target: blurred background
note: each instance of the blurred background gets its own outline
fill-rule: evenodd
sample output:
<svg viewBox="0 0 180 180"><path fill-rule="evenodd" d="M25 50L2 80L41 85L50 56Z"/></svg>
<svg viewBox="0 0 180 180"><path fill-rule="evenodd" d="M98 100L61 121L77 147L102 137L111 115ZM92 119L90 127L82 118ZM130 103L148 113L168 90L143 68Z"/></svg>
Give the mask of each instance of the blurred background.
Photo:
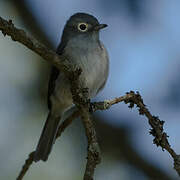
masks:
<svg viewBox="0 0 180 180"><path fill-rule="evenodd" d="M71 15L77 12L84 12L92 14L98 18L101 23L106 23L110 26L101 32L101 38L108 50L110 58L110 73L107 85L95 100L102 100L120 96L131 90L139 91L152 114L159 116L161 120L165 120L165 130L169 136L170 143L176 152L180 154L180 80L180 49L180 10L180 1L157 0L115 0L111 1L105 0L96 1L72 0L61 1L41 0L0 0L0 16L7 19L12 19L14 24L18 27L26 30L30 34L49 47L55 49L59 43L64 24ZM35 149L48 112L46 102L47 87L50 65L34 53L20 44L12 41L9 37L4 37L0 32L0 116L0 180L10 180L16 178L29 153ZM153 138L149 134L150 127L145 118L139 116L136 109L130 110L125 104L121 103L106 111L95 113L94 118L99 141L102 153L102 162L95 170L95 180L120 180L174 179L178 178L173 166L173 161L169 154L156 147L152 142ZM86 151L87 145L81 120L76 119L57 141L47 162L34 163L26 175L24 180L47 180L51 179L74 180L82 180L86 162Z"/></svg>

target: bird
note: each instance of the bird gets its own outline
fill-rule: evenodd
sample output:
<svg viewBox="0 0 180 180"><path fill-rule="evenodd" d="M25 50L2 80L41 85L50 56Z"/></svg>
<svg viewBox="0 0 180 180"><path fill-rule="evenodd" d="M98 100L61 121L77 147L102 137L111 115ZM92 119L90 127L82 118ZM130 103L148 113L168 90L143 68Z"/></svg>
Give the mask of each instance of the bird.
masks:
<svg viewBox="0 0 180 180"><path fill-rule="evenodd" d="M92 15L83 12L79 12L72 15L67 21L64 27L63 32L61 37L61 41L57 48L56 52L57 54L65 56L71 64L81 68L82 72L80 75L79 81L83 88L88 88L88 98L92 98L96 96L104 87L107 81L108 76L109 72L109 57L106 48L100 40L99 35L100 30L108 26L105 24L100 24L96 17ZM33 157L33 162L43 161L47 161L48 158L51 151L56 138L57 132L60 125L60 122L65 112L66 112L73 107L73 101L71 92L70 87L70 83L64 73L59 71L59 69L52 65L49 79L47 101L49 112L48 116L43 129Z"/></svg>

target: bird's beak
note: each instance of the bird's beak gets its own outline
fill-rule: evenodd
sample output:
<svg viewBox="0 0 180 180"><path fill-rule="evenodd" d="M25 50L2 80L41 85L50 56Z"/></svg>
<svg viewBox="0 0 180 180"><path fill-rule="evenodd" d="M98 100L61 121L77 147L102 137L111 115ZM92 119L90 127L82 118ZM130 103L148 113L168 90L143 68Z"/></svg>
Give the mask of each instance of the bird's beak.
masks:
<svg viewBox="0 0 180 180"><path fill-rule="evenodd" d="M98 24L100 25L96 25L94 28L94 30L98 31L99 30L104 28L108 26L107 24Z"/></svg>

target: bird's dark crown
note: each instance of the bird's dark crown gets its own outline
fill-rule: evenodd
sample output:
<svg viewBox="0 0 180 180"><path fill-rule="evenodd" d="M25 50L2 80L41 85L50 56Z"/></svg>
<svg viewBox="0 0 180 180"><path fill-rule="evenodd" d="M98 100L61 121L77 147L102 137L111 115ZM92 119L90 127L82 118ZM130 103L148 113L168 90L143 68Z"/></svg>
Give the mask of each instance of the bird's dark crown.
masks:
<svg viewBox="0 0 180 180"><path fill-rule="evenodd" d="M72 25L76 23L76 24L80 22L84 22L88 24L91 24L93 26L100 24L99 23L97 19L93 16L89 14L85 13L77 13L73 15L72 15L67 22L67 25Z"/></svg>

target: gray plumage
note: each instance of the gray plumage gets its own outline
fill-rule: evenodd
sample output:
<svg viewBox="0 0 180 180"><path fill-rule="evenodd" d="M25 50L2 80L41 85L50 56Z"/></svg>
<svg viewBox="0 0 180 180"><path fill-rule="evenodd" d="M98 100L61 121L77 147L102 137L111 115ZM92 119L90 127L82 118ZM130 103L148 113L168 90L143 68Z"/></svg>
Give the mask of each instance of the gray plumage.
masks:
<svg viewBox="0 0 180 180"><path fill-rule="evenodd" d="M83 87L87 87L89 90L89 98L95 97L99 91L103 88L107 80L109 68L109 61L107 52L104 46L99 39L99 30L107 26L108 25L103 24L99 24L98 20L94 16L84 13L76 13L68 20L64 28L63 33L60 44L57 49L57 53L65 55L70 62L76 66L81 67L82 71L80 78L80 82ZM64 113L73 106L73 102L70 87L69 81L65 77L64 73L60 72L56 67L52 67L49 83L48 96L48 100L49 114L44 127L38 144L35 152L34 159L35 163L40 160L46 161L50 153L55 140L60 121Z"/></svg>

